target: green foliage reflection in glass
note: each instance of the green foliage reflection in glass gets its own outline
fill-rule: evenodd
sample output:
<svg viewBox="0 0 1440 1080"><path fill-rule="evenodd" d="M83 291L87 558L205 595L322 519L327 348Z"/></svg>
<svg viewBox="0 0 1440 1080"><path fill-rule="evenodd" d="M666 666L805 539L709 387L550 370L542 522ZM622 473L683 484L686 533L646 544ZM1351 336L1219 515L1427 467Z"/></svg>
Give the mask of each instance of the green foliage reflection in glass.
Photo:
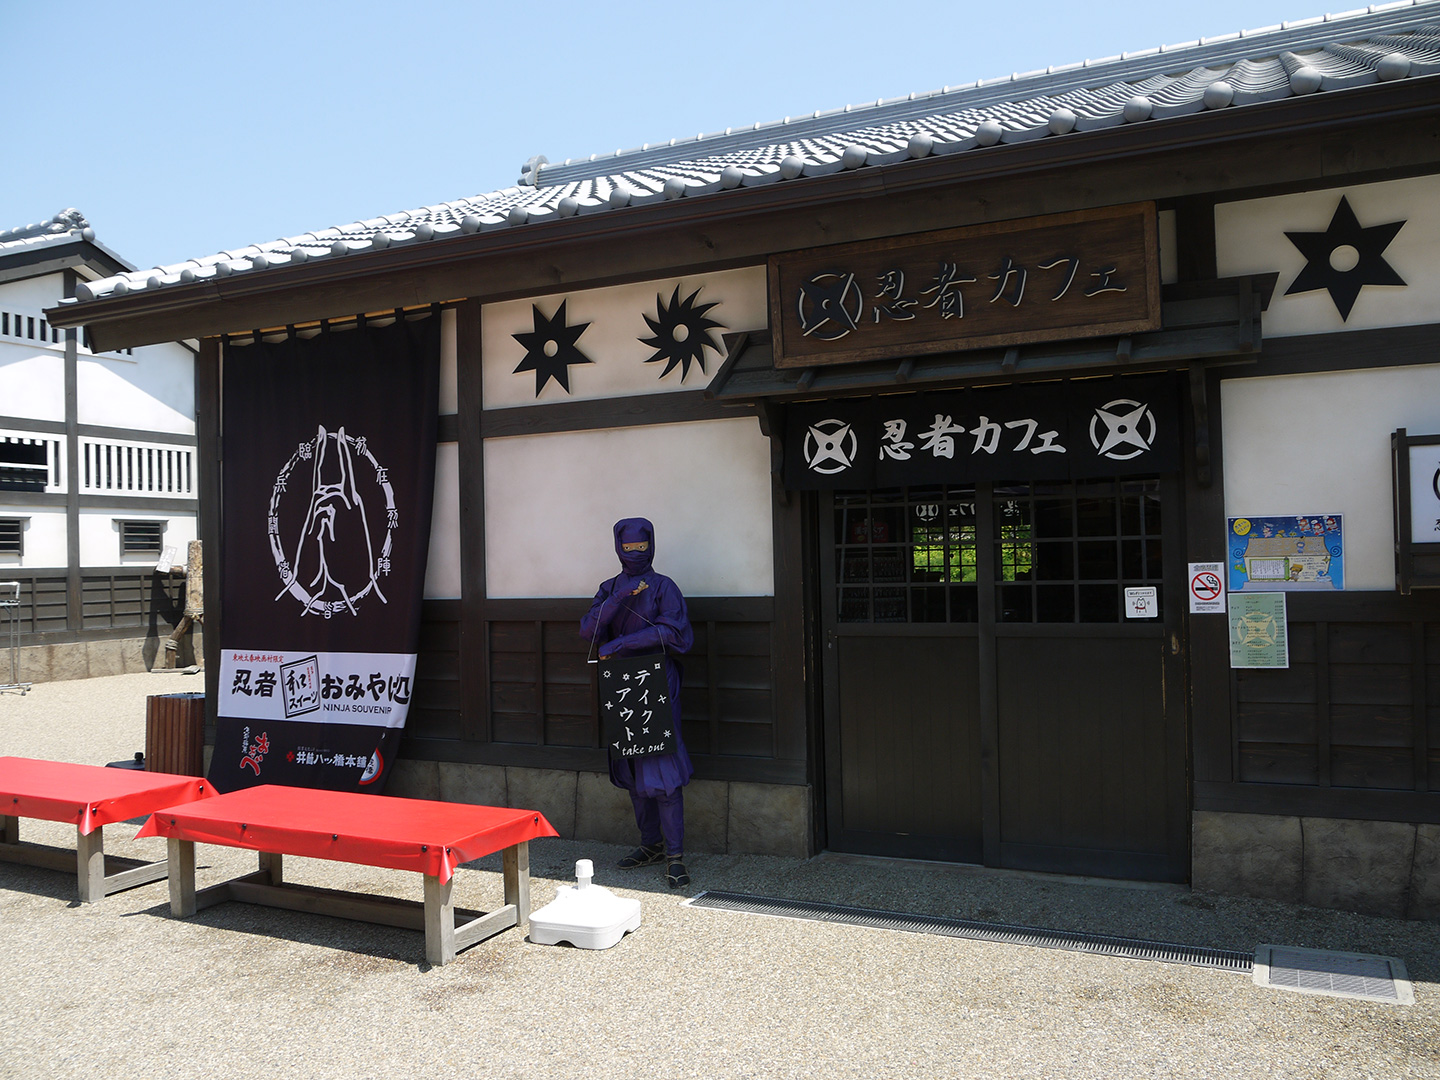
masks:
<svg viewBox="0 0 1440 1080"><path fill-rule="evenodd" d="M913 581L959 583L976 581L976 533L974 523L945 525L938 523L912 525L911 536L913 547Z"/></svg>
<svg viewBox="0 0 1440 1080"><path fill-rule="evenodd" d="M999 576L1001 581L1021 581L1031 579L1034 549L1032 526L1029 519L1029 504L1014 500L997 500L996 510L999 524L998 565Z"/></svg>

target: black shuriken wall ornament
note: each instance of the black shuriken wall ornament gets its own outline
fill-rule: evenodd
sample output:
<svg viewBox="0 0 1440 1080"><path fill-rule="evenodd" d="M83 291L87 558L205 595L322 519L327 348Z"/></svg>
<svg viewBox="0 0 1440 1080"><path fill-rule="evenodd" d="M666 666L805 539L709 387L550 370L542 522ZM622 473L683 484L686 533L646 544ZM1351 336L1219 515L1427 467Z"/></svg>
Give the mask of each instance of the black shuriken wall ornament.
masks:
<svg viewBox="0 0 1440 1080"><path fill-rule="evenodd" d="M653 319L647 314L643 316L655 336L637 339L657 351L644 362L654 363L664 359L667 363L659 377L664 379L677 365L681 365L683 383L692 362L698 363L701 371L705 371L704 350L707 346L722 354L723 346L714 336L714 330L724 330L724 325L706 317L707 312L719 303L696 304L700 289L681 301L677 284L668 305L661 294L657 294L657 318Z"/></svg>
<svg viewBox="0 0 1440 1080"><path fill-rule="evenodd" d="M1327 289L1342 318L1346 322L1362 288L1367 285L1403 286L1407 284L1382 257L1384 251L1406 222L1400 221L1363 228L1343 195L1326 231L1316 233L1286 232L1286 236L1307 259L1307 263L1284 295Z"/></svg>
<svg viewBox="0 0 1440 1080"><path fill-rule="evenodd" d="M516 333L512 335L526 350L526 356L514 370L515 375L528 370L535 373L536 386L535 393L538 398L546 383L552 378L569 394L568 366L594 363L576 347L576 342L591 323L582 323L571 326L566 325L566 301L562 301L552 318L545 317L538 306L533 306L534 332Z"/></svg>

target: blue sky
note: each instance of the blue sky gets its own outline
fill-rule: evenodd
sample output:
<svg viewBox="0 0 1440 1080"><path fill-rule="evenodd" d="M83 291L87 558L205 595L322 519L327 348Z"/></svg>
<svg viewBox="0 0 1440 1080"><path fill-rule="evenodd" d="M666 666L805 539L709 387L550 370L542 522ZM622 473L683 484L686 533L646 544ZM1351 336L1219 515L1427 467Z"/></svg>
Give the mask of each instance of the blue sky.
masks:
<svg viewBox="0 0 1440 1080"><path fill-rule="evenodd" d="M0 93L7 104L0 175L0 229L40 220L72 205L88 216L103 243L143 268L509 186L527 157L542 153L555 161L800 114L1321 15L1315 0L1213 0L1203 5L1032 1L784 4L778 0L736 0L711 4L381 3L362 0L73 2L60 9L42 0L0 0Z"/></svg>

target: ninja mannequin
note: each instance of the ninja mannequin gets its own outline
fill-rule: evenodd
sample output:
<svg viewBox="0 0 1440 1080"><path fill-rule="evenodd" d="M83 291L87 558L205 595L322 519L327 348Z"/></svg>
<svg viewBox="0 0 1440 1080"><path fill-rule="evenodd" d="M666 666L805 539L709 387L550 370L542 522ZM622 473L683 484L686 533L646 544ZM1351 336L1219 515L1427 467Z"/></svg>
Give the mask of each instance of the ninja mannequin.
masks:
<svg viewBox="0 0 1440 1080"><path fill-rule="evenodd" d="M693 632L682 593L671 579L652 570L655 531L649 520L629 517L614 524L614 542L623 572L602 583L580 627L580 636L596 644L600 658L634 656L664 650L669 657L669 695L678 747L674 753L639 758L609 759L611 783L630 792L642 845L617 864L623 869L666 862L668 884L675 889L690 884L684 864L683 788L694 772L681 732L680 691L683 671L676 657L693 646Z"/></svg>

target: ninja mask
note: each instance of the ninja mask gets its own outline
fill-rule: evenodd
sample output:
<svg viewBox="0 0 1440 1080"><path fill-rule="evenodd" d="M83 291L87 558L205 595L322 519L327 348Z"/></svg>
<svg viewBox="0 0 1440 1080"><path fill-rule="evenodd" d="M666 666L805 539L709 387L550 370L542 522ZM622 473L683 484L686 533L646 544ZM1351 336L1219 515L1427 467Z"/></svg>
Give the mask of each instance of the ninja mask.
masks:
<svg viewBox="0 0 1440 1080"><path fill-rule="evenodd" d="M617 522L614 527L615 549L624 571L631 576L639 576L651 570L654 554L653 525L645 518L627 518Z"/></svg>

